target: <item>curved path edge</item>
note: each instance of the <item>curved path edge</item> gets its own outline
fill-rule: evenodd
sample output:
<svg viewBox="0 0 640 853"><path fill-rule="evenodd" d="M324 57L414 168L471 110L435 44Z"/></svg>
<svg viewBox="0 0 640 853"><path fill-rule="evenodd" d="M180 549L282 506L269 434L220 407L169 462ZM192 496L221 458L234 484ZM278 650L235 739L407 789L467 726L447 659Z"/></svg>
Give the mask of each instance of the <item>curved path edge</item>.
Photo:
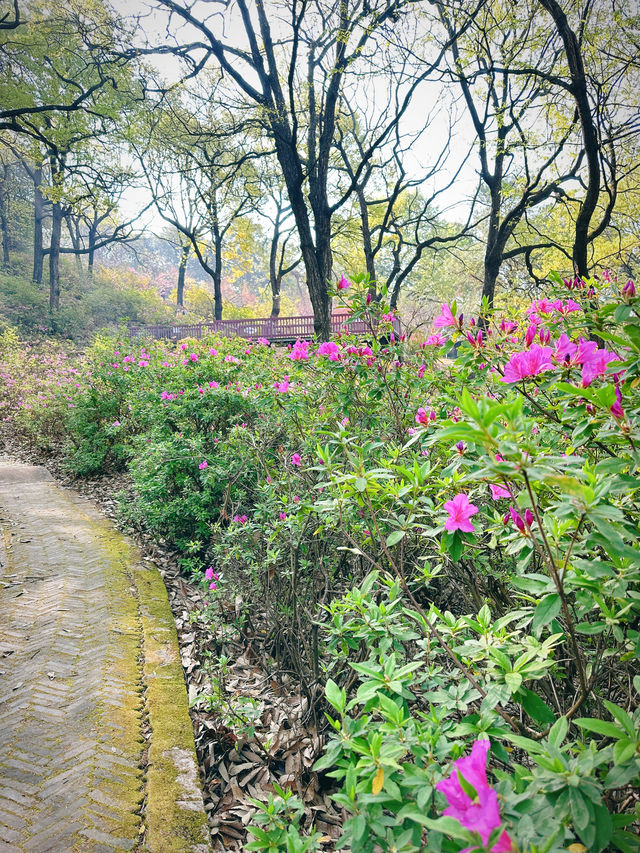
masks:
<svg viewBox="0 0 640 853"><path fill-rule="evenodd" d="M157 853L208 853L211 849L175 625L162 576L129 539L117 531L93 503L56 484L44 467L21 464L0 456L0 852L148 850Z"/></svg>

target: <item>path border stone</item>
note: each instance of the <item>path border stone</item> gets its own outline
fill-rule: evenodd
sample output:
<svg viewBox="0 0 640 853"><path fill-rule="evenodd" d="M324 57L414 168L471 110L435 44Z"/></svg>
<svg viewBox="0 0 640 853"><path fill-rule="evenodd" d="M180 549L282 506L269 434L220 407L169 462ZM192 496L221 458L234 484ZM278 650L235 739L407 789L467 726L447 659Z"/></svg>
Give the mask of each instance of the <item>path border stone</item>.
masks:
<svg viewBox="0 0 640 853"><path fill-rule="evenodd" d="M127 684L131 702L113 701L105 711L116 737L143 755L139 777L130 782L137 787L131 799L139 798L142 807L135 812L112 815L117 824L127 825L126 836L130 838L137 832L140 840L136 849L160 853L211 853L211 843L199 778L199 771L176 630L164 582L157 568L128 537L118 531L93 502L55 483L45 467L26 465L0 456L0 489L22 487L27 495L40 488L51 489L69 501L71 508L90 523L91 535L107 566L107 578L113 599L118 605L118 653L112 658L115 678ZM89 796L109 800L109 790L101 783ZM94 831L80 833L89 843L101 844ZM73 850L86 849L82 843Z"/></svg>

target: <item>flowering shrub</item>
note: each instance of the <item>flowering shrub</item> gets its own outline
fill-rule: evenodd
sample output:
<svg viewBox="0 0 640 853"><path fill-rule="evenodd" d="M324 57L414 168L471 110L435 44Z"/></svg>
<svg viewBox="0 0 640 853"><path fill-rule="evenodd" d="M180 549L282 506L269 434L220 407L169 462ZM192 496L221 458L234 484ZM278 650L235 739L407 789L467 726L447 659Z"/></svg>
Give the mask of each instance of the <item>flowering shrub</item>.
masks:
<svg viewBox="0 0 640 853"><path fill-rule="evenodd" d="M639 850L637 785L640 781L640 563L639 528L640 302L632 282L556 280L556 291L535 302L523 316L464 318L454 305L443 307L435 333L417 348L393 337L389 307L368 298L368 281L355 275L335 293L372 326L366 341L344 334L327 343L298 342L285 351L261 342L217 339L171 346L101 340L88 354L72 409L57 409L71 440L70 458L128 465L136 495L126 512L181 548L187 565L210 591L213 612L231 598L247 629L260 636L278 668L295 673L308 696L325 686L330 735L315 770L339 789L333 795L346 814L341 845L355 851L566 851ZM274 800L250 849L316 849L321 841L280 818L291 810Z"/></svg>

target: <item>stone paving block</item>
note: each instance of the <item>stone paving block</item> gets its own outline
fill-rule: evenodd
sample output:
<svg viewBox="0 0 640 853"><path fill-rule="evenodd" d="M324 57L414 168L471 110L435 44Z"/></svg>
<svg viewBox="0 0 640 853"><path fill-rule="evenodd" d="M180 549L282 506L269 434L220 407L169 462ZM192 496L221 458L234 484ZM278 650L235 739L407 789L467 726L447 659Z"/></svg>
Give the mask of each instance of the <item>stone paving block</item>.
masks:
<svg viewBox="0 0 640 853"><path fill-rule="evenodd" d="M160 635L173 646L170 661L179 661L177 641L164 586L157 570L143 569L135 548L104 519L91 504L60 488L43 468L12 463L0 457L0 649L3 655L0 671L0 853L73 853L130 850L137 844L143 822L147 830L146 849L156 853L178 850L182 853L210 851L204 808L198 782L184 684L180 668L165 672L149 692L149 679L161 665L146 666ZM159 756L149 783L140 765L144 748ZM152 735L148 744L142 733L143 710L152 721Z"/></svg>

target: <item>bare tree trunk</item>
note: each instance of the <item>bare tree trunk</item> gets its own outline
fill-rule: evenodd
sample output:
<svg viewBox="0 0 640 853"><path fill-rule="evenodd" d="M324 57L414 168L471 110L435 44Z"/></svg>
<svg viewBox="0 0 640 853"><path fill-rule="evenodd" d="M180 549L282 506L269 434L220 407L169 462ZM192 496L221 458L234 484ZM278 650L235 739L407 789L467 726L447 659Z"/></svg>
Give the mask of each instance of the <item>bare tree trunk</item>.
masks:
<svg viewBox="0 0 640 853"><path fill-rule="evenodd" d="M57 311L59 307L60 287L59 261L61 240L62 222L65 214L61 200L57 199L52 205L52 218L51 237L49 253L49 273L50 311ZM50 158L51 180L53 188L57 189L61 188L64 172L64 158L51 153Z"/></svg>
<svg viewBox="0 0 640 853"><path fill-rule="evenodd" d="M79 234L77 230L74 226L73 220L70 212L67 212L64 217L67 225L67 229L71 240L74 251L74 259L77 273L80 283L84 283L85 279L83 266L81 261L80 252L81 247Z"/></svg>
<svg viewBox="0 0 640 853"><path fill-rule="evenodd" d="M272 302L271 317L278 317L280 313L280 296L281 276L278 275L278 247L280 233L279 230L279 220L276 218L274 229L271 242L269 264L270 284L272 295Z"/></svg>
<svg viewBox="0 0 640 853"><path fill-rule="evenodd" d="M215 320L221 320L223 313L223 307L221 287L222 275L222 238L217 227L214 230L214 251L215 251L213 280L214 286L214 316Z"/></svg>
<svg viewBox="0 0 640 853"><path fill-rule="evenodd" d="M178 309L184 309L184 293L186 270L188 260L190 253L191 243L185 241L182 248L178 270L177 293L176 303Z"/></svg>
<svg viewBox="0 0 640 853"><path fill-rule="evenodd" d="M61 232L63 215L61 203L59 201L52 204L52 219L51 238L49 254L49 289L50 293L49 306L51 311L57 311L59 307L60 288L59 263Z"/></svg>
<svg viewBox="0 0 640 853"><path fill-rule="evenodd" d="M576 219L573 252L574 271L580 276L588 278L589 272L588 260L589 228L599 198L601 175L599 157L599 146L596 126L590 106L584 64L577 36L571 28L566 15L557 0L540 0L541 5L551 15L564 46L571 78L571 92L574 98L581 125L585 155L587 160L588 174L587 190Z"/></svg>
<svg viewBox="0 0 640 853"><path fill-rule="evenodd" d="M272 126L278 159L282 169L289 200L299 235L301 252L306 274L306 282L314 313L314 328L316 336L321 340L328 340L331 334L331 302L328 292L328 282L331 276L331 257L329 241L331 218L329 211L317 210L315 214L317 248L314 244L306 200L303 191L304 178L300 162L290 130L286 124L272 121Z"/></svg>
<svg viewBox="0 0 640 853"><path fill-rule="evenodd" d="M372 243L368 208L363 188L360 184L356 189L361 218L361 228L363 240L363 249L365 258L366 270L369 276L370 282L370 290L372 297L376 295L376 277L375 260Z"/></svg>
<svg viewBox="0 0 640 853"><path fill-rule="evenodd" d="M33 261L33 281L38 284L42 284L44 262L43 243L43 223L45 216L45 200L41 190L42 176L42 165L36 165L33 170L32 176L34 187L34 238Z"/></svg>
<svg viewBox="0 0 640 853"><path fill-rule="evenodd" d="M0 180L0 225L2 233L2 241L3 263L4 267L9 267L10 263L10 241L8 221L7 196L7 190L6 190L9 174L9 166L4 164L2 177Z"/></svg>
<svg viewBox="0 0 640 853"><path fill-rule="evenodd" d="M94 217L94 220L89 228L88 237L88 253L87 274L90 281L93 279L94 269L96 237L97 235L97 228Z"/></svg>

